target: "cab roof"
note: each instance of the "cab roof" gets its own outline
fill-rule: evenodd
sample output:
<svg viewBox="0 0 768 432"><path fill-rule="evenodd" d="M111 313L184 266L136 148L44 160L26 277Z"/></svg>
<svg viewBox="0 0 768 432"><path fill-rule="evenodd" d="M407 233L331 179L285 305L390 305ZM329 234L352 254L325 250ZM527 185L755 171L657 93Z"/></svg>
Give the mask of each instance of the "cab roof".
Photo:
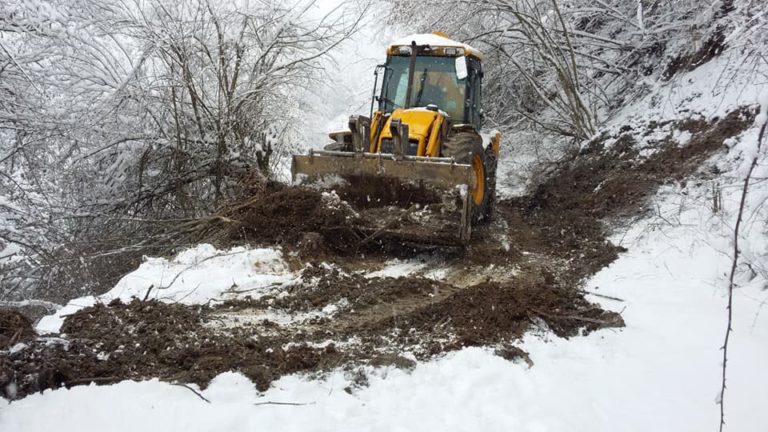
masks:
<svg viewBox="0 0 768 432"><path fill-rule="evenodd" d="M431 47L450 47L463 48L466 55L470 55L482 60L482 53L478 50L468 45L434 33L426 33L422 34L413 34L399 39L391 43L387 49L387 53L391 53L400 47L405 46L411 46L412 42L415 42L417 46L428 45Z"/></svg>

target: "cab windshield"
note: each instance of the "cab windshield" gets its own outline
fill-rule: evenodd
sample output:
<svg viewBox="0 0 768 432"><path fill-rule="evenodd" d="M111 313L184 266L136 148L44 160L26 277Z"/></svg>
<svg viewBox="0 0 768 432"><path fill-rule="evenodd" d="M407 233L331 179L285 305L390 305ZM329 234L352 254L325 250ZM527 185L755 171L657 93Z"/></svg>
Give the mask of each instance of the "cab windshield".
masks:
<svg viewBox="0 0 768 432"><path fill-rule="evenodd" d="M433 104L445 112L454 120L463 121L464 117L464 106L466 87L466 79L458 80L456 72L454 57L441 57L419 56L416 59L410 103L411 107L424 107ZM405 108L408 83L408 74L410 63L410 56L390 56L388 60L383 82L380 104L380 109L385 112L391 112L396 108Z"/></svg>

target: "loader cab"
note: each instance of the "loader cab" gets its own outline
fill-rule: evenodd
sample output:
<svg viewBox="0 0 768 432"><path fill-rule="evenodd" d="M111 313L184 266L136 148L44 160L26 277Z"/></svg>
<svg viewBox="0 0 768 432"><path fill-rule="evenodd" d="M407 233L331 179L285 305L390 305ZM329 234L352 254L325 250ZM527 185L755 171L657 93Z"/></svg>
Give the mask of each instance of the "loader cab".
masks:
<svg viewBox="0 0 768 432"><path fill-rule="evenodd" d="M483 74L479 53L471 52L460 46L432 46L428 44L418 45L414 42L409 45L394 45L389 48L386 62L382 67L384 71L380 92L377 98L379 111L389 115L396 109L426 108L437 109L446 113L454 125L461 124L472 125L476 130L480 130L483 116L481 104L481 83Z"/></svg>

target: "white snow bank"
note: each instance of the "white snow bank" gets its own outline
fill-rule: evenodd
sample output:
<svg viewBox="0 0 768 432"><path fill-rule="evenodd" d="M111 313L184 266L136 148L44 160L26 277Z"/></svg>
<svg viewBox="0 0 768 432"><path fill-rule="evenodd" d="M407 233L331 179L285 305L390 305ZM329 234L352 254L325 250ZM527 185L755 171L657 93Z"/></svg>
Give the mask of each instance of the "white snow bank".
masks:
<svg viewBox="0 0 768 432"><path fill-rule="evenodd" d="M270 248L250 249L238 247L225 251L221 251L208 244L202 244L182 252L170 260L162 258L149 258L136 270L123 277L114 288L97 298L91 296L72 300L63 308L52 315L43 317L36 327L39 333L51 333L58 332L66 316L97 302L107 303L118 298L126 302L135 297L187 304L202 304L210 301L236 297L240 293L246 293L255 298L272 286L286 283L294 279L295 275L291 272L280 251Z"/></svg>
<svg viewBox="0 0 768 432"><path fill-rule="evenodd" d="M649 87L651 91L623 109L610 122L617 125L644 123L654 119L659 121L686 118L699 113L709 120L715 117L722 117L739 106L750 105L760 101L762 92L768 93L763 84L755 84L764 81L761 77L768 71L768 64L763 63L756 64L754 69L744 68L745 54L739 50L726 50L723 54L689 72L681 73L668 82L643 79L637 81L636 87Z"/></svg>

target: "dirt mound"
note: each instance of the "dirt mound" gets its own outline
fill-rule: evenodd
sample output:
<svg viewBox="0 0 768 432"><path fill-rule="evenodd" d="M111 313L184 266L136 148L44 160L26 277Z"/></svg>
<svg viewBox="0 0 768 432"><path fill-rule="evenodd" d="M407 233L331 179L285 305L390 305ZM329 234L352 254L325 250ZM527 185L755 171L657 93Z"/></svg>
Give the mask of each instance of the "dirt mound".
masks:
<svg viewBox="0 0 768 432"><path fill-rule="evenodd" d="M680 145L672 139L671 134L661 141L650 156L644 157L637 145L638 132L630 128L624 129L616 136L604 135L588 144L575 159L555 172L549 180L541 184L527 200L530 211L581 212L592 219L635 214L642 211L647 198L653 194L660 185L670 181L681 181L694 173L701 163L722 148L726 139L736 136L752 124L755 115L754 110L743 108L732 112L722 119L716 118L709 122L702 120L690 119L677 122L673 127L693 134L687 144ZM662 125L650 122L644 132L649 134ZM606 150L604 143L609 138L615 138L616 142Z"/></svg>
<svg viewBox="0 0 768 432"><path fill-rule="evenodd" d="M335 196L310 189L301 187L280 186L276 184L260 195L228 212L228 217L237 221L229 236L234 240L243 240L266 244L283 244L289 246L295 246L307 240L307 234L312 233L318 235L324 246L345 250L359 241L359 236L356 232L356 227L359 223L353 211Z"/></svg>
<svg viewBox="0 0 768 432"><path fill-rule="evenodd" d="M424 238L440 243L455 244L458 240L458 226L459 216L442 211L441 196L426 187L398 182L385 178L363 180L353 177L351 181L359 190L347 183L325 191L299 186L289 186L272 183L249 200L222 212L222 217L235 223L228 225L230 241L239 242L245 241L260 244L279 244L292 250L298 250L305 257L323 258L336 254L355 254L365 252L380 252L402 256L411 256L432 246L427 241L421 249L419 239ZM402 234L392 235L393 230L402 230Z"/></svg>
<svg viewBox="0 0 768 432"><path fill-rule="evenodd" d="M427 297L433 295L437 290L447 289L448 285L431 279L417 278L382 278L378 277L368 278L360 273L345 273L338 267L330 267L310 264L302 272L300 282L287 287L285 291L261 297L256 300L224 302L218 309L237 308L274 308L291 312L304 312L316 309L321 309L329 305L336 305L337 310L358 310L380 304L387 304L410 297Z"/></svg>
<svg viewBox="0 0 768 432"><path fill-rule="evenodd" d="M0 309L0 351L11 347L17 343L27 341L33 339L36 335L33 329L31 320L19 312L14 310Z"/></svg>
<svg viewBox="0 0 768 432"><path fill-rule="evenodd" d="M266 390L272 381L286 374L302 371L323 371L343 365L368 364L388 364L410 368L414 363L399 354L409 351L424 359L469 345L497 346L506 357L517 351L509 344L533 326L547 326L559 335L568 336L602 327L624 325L620 317L589 303L577 292L547 277L540 280L510 284L483 283L466 289L425 278L366 278L315 266L304 271L305 281L276 296L224 304L216 307L194 306L135 300L127 304L117 301L84 309L68 317L63 325L61 339L32 341L27 348L0 358L0 389L5 389L4 397L12 399L49 388L155 377L172 382L193 383L205 387L212 378L225 371L239 371L254 381L260 390ZM291 314L321 310L331 303L338 306L331 317L310 320L301 325L284 325L263 319L222 326L228 312L244 310L257 316L262 311ZM518 352L514 358L526 356Z"/></svg>
<svg viewBox="0 0 768 432"><path fill-rule="evenodd" d="M114 302L109 305L99 305L85 309L67 318L62 329L67 338L57 343L36 342L26 349L3 358L0 364L0 390L4 391L4 397L12 399L43 389L92 383L109 383L123 380L156 377L173 382L194 383L205 388L212 378L225 371L239 371L254 381L260 390L265 390L273 380L285 374L338 364L340 355L332 348L313 348L301 343L285 348L289 340L271 337L264 337L244 327L222 335L201 324L208 308L166 304L154 301L144 302L136 300L128 304Z"/></svg>
<svg viewBox="0 0 768 432"><path fill-rule="evenodd" d="M560 337L568 337L606 327L621 327L625 324L619 314L605 310L585 300L579 292L569 287L558 286L521 279L509 284L487 283L456 292L444 299L409 313L390 318L374 324L368 331L375 330L380 334L385 329L402 329L395 332L401 344L410 338L428 342L427 356L467 346L503 345L520 337L531 327L544 324Z"/></svg>
<svg viewBox="0 0 768 432"><path fill-rule="evenodd" d="M607 242L605 221L617 218L633 217L648 211L646 203L661 185L670 182L682 182L696 171L704 161L722 149L726 140L739 134L752 123L755 114L753 110L745 107L710 121L695 118L659 123L651 121L643 128L622 127L615 135L605 134L586 145L579 154L556 169L548 179L536 187L528 196L499 202L498 212L509 228L506 233L511 249L561 259L562 270L552 271L572 285L577 285L579 281L613 261L623 249ZM692 134L686 144L681 144L672 139L674 129ZM656 135L664 136L649 147L641 148L639 141L645 136ZM484 256L480 244L481 254L473 253L470 259ZM492 254L484 259L492 263L496 261Z"/></svg>

